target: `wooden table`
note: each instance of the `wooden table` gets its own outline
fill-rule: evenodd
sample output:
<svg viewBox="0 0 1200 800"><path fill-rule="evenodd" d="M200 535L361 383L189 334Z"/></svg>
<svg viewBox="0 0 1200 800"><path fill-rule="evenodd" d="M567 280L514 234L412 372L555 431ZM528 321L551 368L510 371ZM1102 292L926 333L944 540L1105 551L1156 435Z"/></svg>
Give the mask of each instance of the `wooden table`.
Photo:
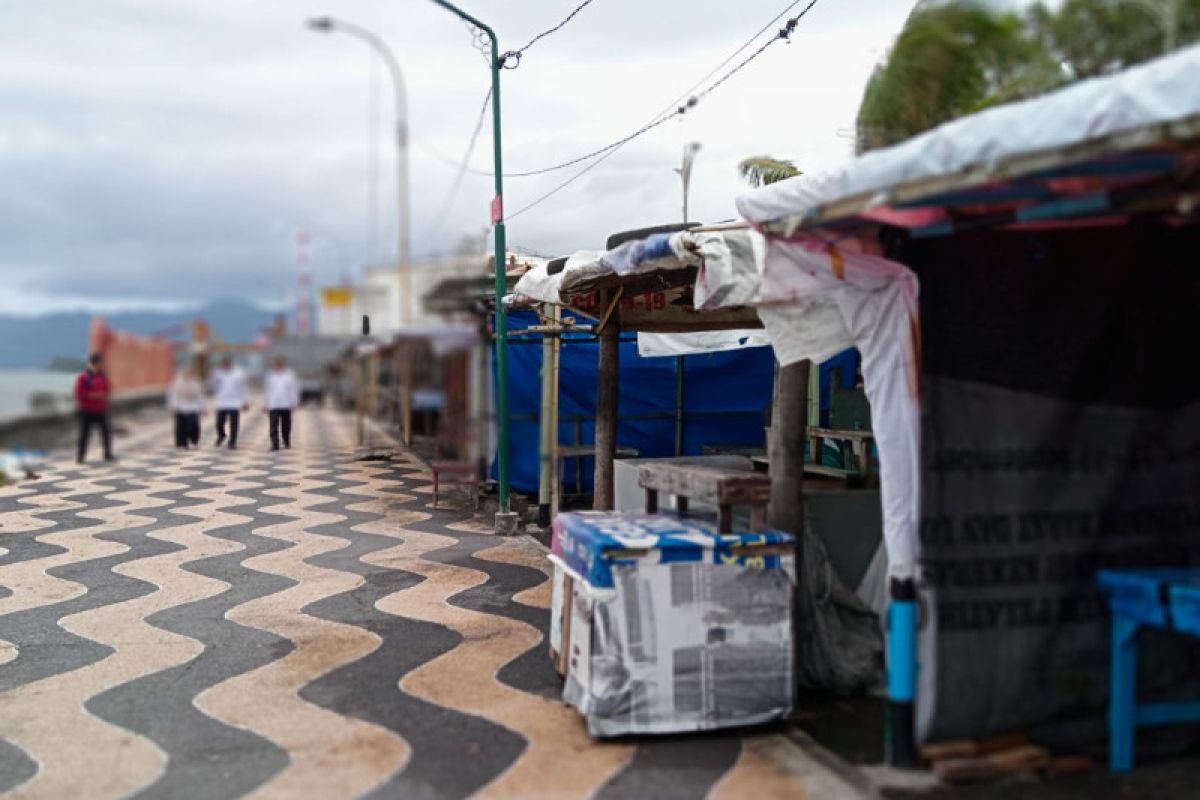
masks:
<svg viewBox="0 0 1200 800"><path fill-rule="evenodd" d="M659 492L676 496L676 509L681 517L687 514L690 499L717 505L719 532L732 533L732 506L747 505L751 507L751 528L755 531L764 530L766 508L770 495L770 476L755 472L748 464L745 469L722 468L665 460L642 465L639 470L639 484L646 492L646 513L657 513Z"/></svg>

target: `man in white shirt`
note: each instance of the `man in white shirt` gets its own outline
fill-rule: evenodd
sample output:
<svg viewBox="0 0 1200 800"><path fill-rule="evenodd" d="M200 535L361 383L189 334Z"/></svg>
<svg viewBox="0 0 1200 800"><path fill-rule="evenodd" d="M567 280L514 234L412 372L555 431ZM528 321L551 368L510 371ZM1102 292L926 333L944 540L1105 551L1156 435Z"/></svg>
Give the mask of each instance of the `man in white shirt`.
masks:
<svg viewBox="0 0 1200 800"><path fill-rule="evenodd" d="M281 437L284 448L290 448L290 437L292 421L292 411L299 403L299 385L294 372L286 366L286 360L281 356L275 356L272 368L264 378L264 392L265 406L269 415L271 446L272 451L279 450Z"/></svg>
<svg viewBox="0 0 1200 800"><path fill-rule="evenodd" d="M226 441L226 424L229 424L228 449L236 449L240 417L240 412L248 409L248 391L246 375L242 368L234 364L231 357L225 356L222 360L220 368L214 371L211 380L215 406L217 411L217 434L216 446L220 446Z"/></svg>
<svg viewBox="0 0 1200 800"><path fill-rule="evenodd" d="M198 446L200 435L200 418L204 404L204 387L195 368L188 366L177 371L168 393L168 406L175 414L175 444L177 448L186 449L190 446Z"/></svg>

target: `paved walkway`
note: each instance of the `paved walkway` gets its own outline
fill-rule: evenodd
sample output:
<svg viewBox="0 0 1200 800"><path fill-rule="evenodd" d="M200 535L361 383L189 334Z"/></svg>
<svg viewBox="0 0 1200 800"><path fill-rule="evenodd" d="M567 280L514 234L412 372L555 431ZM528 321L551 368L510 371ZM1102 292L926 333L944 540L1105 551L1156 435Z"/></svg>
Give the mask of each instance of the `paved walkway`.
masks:
<svg viewBox="0 0 1200 800"><path fill-rule="evenodd" d="M600 743L590 740L578 715L557 701L560 686L544 647L550 592L543 553L525 536L499 540L461 511L430 508L430 475L409 456L390 462L353 462L353 421L333 411L299 412L292 451L268 453L264 416L249 414L238 450L174 451L165 414L128 422L134 433L117 438L117 465L53 463L43 478L0 489L0 791L23 797L265 797L528 798L533 797L760 798L805 796L776 734L718 735Z"/></svg>

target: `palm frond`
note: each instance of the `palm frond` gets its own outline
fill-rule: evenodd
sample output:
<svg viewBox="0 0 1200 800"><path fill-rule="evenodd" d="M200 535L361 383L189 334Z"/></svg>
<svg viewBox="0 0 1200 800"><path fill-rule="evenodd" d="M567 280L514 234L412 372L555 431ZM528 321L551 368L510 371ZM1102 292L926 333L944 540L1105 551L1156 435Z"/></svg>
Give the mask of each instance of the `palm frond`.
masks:
<svg viewBox="0 0 1200 800"><path fill-rule="evenodd" d="M757 156L744 159L738 165L739 172L744 179L754 187L763 186L784 180L802 174L793 162L768 156Z"/></svg>

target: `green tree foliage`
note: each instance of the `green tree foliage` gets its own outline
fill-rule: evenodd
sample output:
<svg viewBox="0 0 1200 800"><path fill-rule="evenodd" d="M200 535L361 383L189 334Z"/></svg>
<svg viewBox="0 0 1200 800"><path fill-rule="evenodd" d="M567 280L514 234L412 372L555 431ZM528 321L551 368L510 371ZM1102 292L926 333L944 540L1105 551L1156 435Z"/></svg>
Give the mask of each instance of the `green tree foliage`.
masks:
<svg viewBox="0 0 1200 800"><path fill-rule="evenodd" d="M894 144L942 123L993 105L1034 96L1073 80L1109 73L1163 52L1165 21L1173 4L1177 10L1178 45L1200 39L1200 0L1065 0L1055 9L1038 2L1025 15L996 11L973 0L949 0L940 4L921 3L910 17L886 59L867 83L857 120L857 150L861 152Z"/></svg>
<svg viewBox="0 0 1200 800"><path fill-rule="evenodd" d="M1060 61L1074 80L1111 73L1162 54L1173 34L1177 47L1200 40L1200 0L1065 0L1055 12L1043 3L1033 5L1027 19L1032 36ZM1175 34L1167 32L1173 25Z"/></svg>
<svg viewBox="0 0 1200 800"><path fill-rule="evenodd" d="M868 83L857 119L859 152L895 143L951 119L997 103L1030 96L1060 83L1064 78L1062 70L1037 39L1029 35L1025 21L1014 13L997 13L968 0L916 9L897 39L886 62L878 67Z"/></svg>

